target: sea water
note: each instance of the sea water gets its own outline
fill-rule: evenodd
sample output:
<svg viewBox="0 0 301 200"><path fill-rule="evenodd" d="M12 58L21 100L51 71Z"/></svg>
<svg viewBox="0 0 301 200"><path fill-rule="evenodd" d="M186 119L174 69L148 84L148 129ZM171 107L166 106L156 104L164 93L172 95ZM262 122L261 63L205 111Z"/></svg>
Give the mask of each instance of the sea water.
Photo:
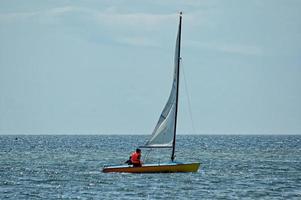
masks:
<svg viewBox="0 0 301 200"><path fill-rule="evenodd" d="M115 173L102 173L101 170L104 164L119 164L127 160L129 155L138 145L144 143L146 136L123 135L106 136L102 135L98 136L31 136L0 136L0 199L301 199L301 136L203 136L181 135L177 136L176 160L181 161L194 161L201 162L201 169L196 173L137 174ZM168 159L171 153L151 152L148 158L159 162L167 155ZM142 155L146 157L147 151L143 150Z"/></svg>

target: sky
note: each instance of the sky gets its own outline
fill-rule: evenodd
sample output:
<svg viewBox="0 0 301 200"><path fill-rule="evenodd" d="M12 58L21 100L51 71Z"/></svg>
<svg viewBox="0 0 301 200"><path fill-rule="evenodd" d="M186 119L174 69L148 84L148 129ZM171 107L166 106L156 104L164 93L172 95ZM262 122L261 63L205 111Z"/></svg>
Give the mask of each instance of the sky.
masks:
<svg viewBox="0 0 301 200"><path fill-rule="evenodd" d="M168 97L171 88L175 42L178 24L178 13L183 10L182 43L182 66L180 78L180 87L178 129L178 134L301 134L301 0L256 0L246 1L230 0L226 1L218 0L151 0L115 0L84 0L0 0L0 134L151 134Z"/></svg>

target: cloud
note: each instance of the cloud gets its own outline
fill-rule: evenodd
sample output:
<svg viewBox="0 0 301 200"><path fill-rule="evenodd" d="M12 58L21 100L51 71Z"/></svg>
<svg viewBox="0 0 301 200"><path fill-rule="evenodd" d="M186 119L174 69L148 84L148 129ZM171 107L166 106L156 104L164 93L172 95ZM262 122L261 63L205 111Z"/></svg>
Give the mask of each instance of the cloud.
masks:
<svg viewBox="0 0 301 200"><path fill-rule="evenodd" d="M66 14L77 14L75 15L83 14L91 20L94 20L101 25L105 25L111 27L115 29L118 28L120 29L125 27L130 28L141 29L145 31L150 31L159 30L165 27L173 26L177 19L177 13L159 13L133 12L126 12L117 10L115 7L108 7L102 10L98 10L93 8L88 8L72 6L64 6L62 7L58 7L42 10L33 11L27 12L20 12L0 13L0 22L12 22L20 20L25 20L38 18L53 17L62 17ZM193 24L199 22L200 14L197 12L185 14L185 21L189 23L193 22Z"/></svg>
<svg viewBox="0 0 301 200"><path fill-rule="evenodd" d="M175 35L176 33L178 22L178 18L177 13L168 13L164 14L150 13L126 13L118 12L114 9L110 10L101 11L94 13L97 24L103 28L104 28L112 33L112 37L117 36L116 41L125 44L137 46L137 45L144 46L160 46L160 41L164 40L168 37L170 37L170 34ZM192 29L202 24L205 20L202 12L195 12L193 13L184 14L185 18L184 17L186 27ZM156 39L151 39L155 36L156 34Z"/></svg>
<svg viewBox="0 0 301 200"><path fill-rule="evenodd" d="M175 15L169 14L163 14L141 13L126 13L106 12L100 12L96 14L97 19L99 23L103 24L117 28L125 28L123 27L132 28L136 28L134 29L141 28L147 31L151 31L160 29L162 26L170 24L170 22L174 21Z"/></svg>
<svg viewBox="0 0 301 200"><path fill-rule="evenodd" d="M57 7L44 10L31 11L27 12L18 12L0 13L0 22L10 22L27 19L32 19L36 17L46 17L53 16L51 17L62 16L68 13L75 13L73 14L83 13L89 16L99 22L99 23L118 27L122 26L140 27L142 26L146 28L154 28L159 25L166 24L174 19L175 15L173 14L165 14L143 13L126 13L118 12L114 9L108 8L101 11L96 9L76 7L70 6L65 6L61 7Z"/></svg>
<svg viewBox="0 0 301 200"><path fill-rule="evenodd" d="M58 7L45 10L32 11L26 12L16 12L4 13L0 13L0 23L11 23L19 21L30 20L39 18L39 19L47 17L55 17L60 16L64 14L76 11L80 11L77 8L69 6L66 6L62 7Z"/></svg>
<svg viewBox="0 0 301 200"><path fill-rule="evenodd" d="M161 45L156 41L149 39L151 38L143 37L121 37L120 39L116 39L116 40L118 43L127 44L133 46L142 46L153 47L157 47Z"/></svg>
<svg viewBox="0 0 301 200"><path fill-rule="evenodd" d="M234 44L236 43L229 44L209 43L204 43L197 41L189 40L185 42L185 46L186 45L197 48L204 48L213 50L225 53L233 54L246 55L251 55L258 56L263 55L263 51L264 52L261 46L244 44Z"/></svg>
<svg viewBox="0 0 301 200"><path fill-rule="evenodd" d="M46 25L60 25L55 28L62 26L65 28L71 27L77 30L69 33L77 35L77 37L96 37L95 34L99 37L106 38L117 43L135 46L148 46L152 47L156 46L160 46L159 40L164 40L164 37L168 37L165 33L176 30L178 20L177 13L135 12L127 12L118 10L116 7L107 7L102 10L92 8L72 6L61 6L63 7L58 7L28 12L22 12L0 13L0 23L12 23L25 22L36 23ZM200 23L200 18L203 19L200 12L194 12L185 14L185 24L191 27ZM83 24L86 30L84 31L82 26ZM156 35L156 40L152 38Z"/></svg>
<svg viewBox="0 0 301 200"><path fill-rule="evenodd" d="M81 10L75 7L69 6L65 6L63 7L59 7L51 9L50 10L46 12L46 14L51 15L60 15L70 12L79 11Z"/></svg>
<svg viewBox="0 0 301 200"><path fill-rule="evenodd" d="M112 38L112 40L118 43L133 46L144 46L153 47L160 46L159 40L162 39L160 32L165 32L166 28L167 29L173 28L170 26L176 27L175 23L176 15L172 14L165 14L143 13L118 13L115 11L108 10L110 11L103 11L95 12L94 15L96 24L103 30L106 30L107 36ZM154 38L154 34L155 35L159 36Z"/></svg>
<svg viewBox="0 0 301 200"><path fill-rule="evenodd" d="M40 13L35 11L36 12L19 12L5 13L1 13L0 16L0 23L9 23L14 22L20 20L24 20L31 17L37 16Z"/></svg>
<svg viewBox="0 0 301 200"><path fill-rule="evenodd" d="M260 46L250 45L235 44L232 44L228 45L221 45L217 47L217 49L223 52L230 53L245 55L262 55L263 53L262 48L258 47Z"/></svg>

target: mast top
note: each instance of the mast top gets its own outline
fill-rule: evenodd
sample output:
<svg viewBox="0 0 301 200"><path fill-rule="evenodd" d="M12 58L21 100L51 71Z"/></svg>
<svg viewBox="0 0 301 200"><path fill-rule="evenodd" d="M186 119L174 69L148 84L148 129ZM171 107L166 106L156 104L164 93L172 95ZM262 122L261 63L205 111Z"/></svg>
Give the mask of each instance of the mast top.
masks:
<svg viewBox="0 0 301 200"><path fill-rule="evenodd" d="M182 11L180 11L179 15L182 16Z"/></svg>

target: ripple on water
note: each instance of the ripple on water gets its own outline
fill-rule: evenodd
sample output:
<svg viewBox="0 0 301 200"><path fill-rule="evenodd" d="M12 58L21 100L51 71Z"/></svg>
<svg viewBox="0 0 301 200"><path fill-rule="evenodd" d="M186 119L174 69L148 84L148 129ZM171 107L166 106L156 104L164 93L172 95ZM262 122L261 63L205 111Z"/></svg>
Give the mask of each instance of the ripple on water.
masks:
<svg viewBox="0 0 301 200"><path fill-rule="evenodd" d="M101 169L104 164L124 162L137 143L142 145L146 136L17 136L19 140L15 140L15 136L0 136L0 199L55 199L59 198L76 199L194 199L301 199L300 189L301 185L301 156L301 136L183 136L179 135L177 143L177 159L185 161L202 161L201 169L196 173L162 174L120 174L116 173L110 174L102 173Z"/></svg>

